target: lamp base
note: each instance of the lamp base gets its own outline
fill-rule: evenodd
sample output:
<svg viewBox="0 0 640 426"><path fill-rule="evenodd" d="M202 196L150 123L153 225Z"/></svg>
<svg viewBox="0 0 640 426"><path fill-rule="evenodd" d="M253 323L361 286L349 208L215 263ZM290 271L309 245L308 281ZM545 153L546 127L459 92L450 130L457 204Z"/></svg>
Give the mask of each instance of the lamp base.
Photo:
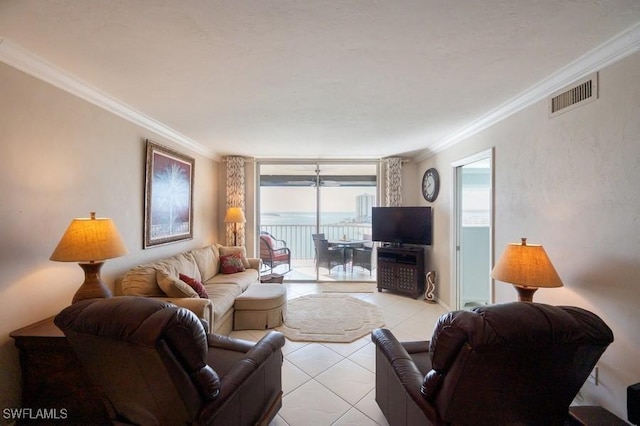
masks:
<svg viewBox="0 0 640 426"><path fill-rule="evenodd" d="M77 291L72 299L72 303L76 303L83 300L97 298L108 298L112 297L112 294L100 277L100 270L104 263L105 262L93 262L89 263L79 263L80 267L85 271L85 279L83 283Z"/></svg>
<svg viewBox="0 0 640 426"><path fill-rule="evenodd" d="M523 287L515 285L514 285L519 297L519 301L522 302L532 302L533 294L536 292L537 288L535 287Z"/></svg>

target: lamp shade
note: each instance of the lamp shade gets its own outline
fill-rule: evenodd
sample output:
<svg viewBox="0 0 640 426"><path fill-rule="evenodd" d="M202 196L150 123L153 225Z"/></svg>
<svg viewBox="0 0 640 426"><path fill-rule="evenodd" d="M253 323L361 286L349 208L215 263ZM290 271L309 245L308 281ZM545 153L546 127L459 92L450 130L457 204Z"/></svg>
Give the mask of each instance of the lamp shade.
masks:
<svg viewBox="0 0 640 426"><path fill-rule="evenodd" d="M72 262L94 262L126 255L127 250L113 221L109 218L96 218L93 211L90 218L74 218L50 257L51 261Z"/></svg>
<svg viewBox="0 0 640 426"><path fill-rule="evenodd" d="M541 245L531 245L526 243L526 238L523 238L521 244L514 243L508 244L491 273L493 279L523 287L539 288L562 287L562 282L544 249Z"/></svg>
<svg viewBox="0 0 640 426"><path fill-rule="evenodd" d="M227 211L224 220L225 223L246 223L246 219L242 208L238 207L231 207L227 209Z"/></svg>

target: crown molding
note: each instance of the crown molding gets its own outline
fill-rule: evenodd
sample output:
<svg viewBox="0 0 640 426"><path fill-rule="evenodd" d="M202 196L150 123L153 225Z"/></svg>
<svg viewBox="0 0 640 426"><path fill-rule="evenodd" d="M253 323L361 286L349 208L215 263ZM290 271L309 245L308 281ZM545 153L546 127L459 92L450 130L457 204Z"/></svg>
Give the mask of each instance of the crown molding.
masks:
<svg viewBox="0 0 640 426"><path fill-rule="evenodd" d="M640 50L640 22L588 52L530 88L469 123L449 136L439 141L432 146L415 156L416 161L422 161L435 154L461 142L473 135L501 121L532 104L539 101L588 74L595 72Z"/></svg>
<svg viewBox="0 0 640 426"><path fill-rule="evenodd" d="M640 23L638 23L585 54L533 86L464 126L455 132L414 156L415 161L421 161L456 144L489 127L581 78L591 73L595 72L640 50ZM122 118L158 134L178 144L210 158L220 160L218 155L194 140L153 119L56 67L16 44L0 36L0 61L77 96Z"/></svg>
<svg viewBox="0 0 640 426"><path fill-rule="evenodd" d="M0 61L89 102L122 118L157 134L206 157L219 160L218 156L214 152L192 139L142 113L81 80L49 63L36 55L7 39L0 37Z"/></svg>

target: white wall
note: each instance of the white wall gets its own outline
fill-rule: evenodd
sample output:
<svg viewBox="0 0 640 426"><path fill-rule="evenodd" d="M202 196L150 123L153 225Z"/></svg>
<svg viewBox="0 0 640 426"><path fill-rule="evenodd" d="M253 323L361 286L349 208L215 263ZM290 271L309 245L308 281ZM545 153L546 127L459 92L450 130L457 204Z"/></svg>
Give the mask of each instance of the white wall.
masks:
<svg viewBox="0 0 640 426"><path fill-rule="evenodd" d="M47 260L73 217L87 217L90 211L96 211L98 216L113 218L129 250L129 255L107 261L102 270L103 279L112 287L114 279L132 266L217 241L220 218L218 207L218 164L161 138L133 124L8 66L0 63L0 219L0 352L0 408L15 407L19 404L20 376L17 350L8 335L11 331L55 314L67 305L83 280L83 272L77 264L52 262ZM194 205L194 238L189 241L143 250L144 180L145 142L147 138L195 158Z"/></svg>
<svg viewBox="0 0 640 426"><path fill-rule="evenodd" d="M563 289L539 289L534 298L535 302L583 307L601 316L614 332L615 340L599 361L600 383L597 387L587 382L582 392L587 403L604 406L626 420L626 387L640 380L640 190L640 54L635 54L600 71L600 97L597 101L550 119L547 114L546 100L535 104L459 144L423 161L419 168L419 177L428 167L437 167L441 177L441 193L435 204L435 234L431 257L438 274L437 296L446 304L453 306L450 296L450 226L451 162L495 146L495 257L500 256L506 244L527 236L529 242L543 244L564 283ZM516 301L516 293L510 285L495 282L496 303Z"/></svg>

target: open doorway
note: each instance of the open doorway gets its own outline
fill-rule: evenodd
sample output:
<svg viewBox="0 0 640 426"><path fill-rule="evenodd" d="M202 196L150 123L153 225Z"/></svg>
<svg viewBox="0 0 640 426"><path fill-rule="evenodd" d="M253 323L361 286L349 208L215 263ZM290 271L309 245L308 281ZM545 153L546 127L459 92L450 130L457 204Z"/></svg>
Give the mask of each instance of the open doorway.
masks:
<svg viewBox="0 0 640 426"><path fill-rule="evenodd" d="M454 218L452 222L453 234L452 276L455 277L453 289L456 309L467 309L492 303L493 299L493 292L490 276L493 257L493 151L491 149L463 159L452 164L453 192L452 197Z"/></svg>

